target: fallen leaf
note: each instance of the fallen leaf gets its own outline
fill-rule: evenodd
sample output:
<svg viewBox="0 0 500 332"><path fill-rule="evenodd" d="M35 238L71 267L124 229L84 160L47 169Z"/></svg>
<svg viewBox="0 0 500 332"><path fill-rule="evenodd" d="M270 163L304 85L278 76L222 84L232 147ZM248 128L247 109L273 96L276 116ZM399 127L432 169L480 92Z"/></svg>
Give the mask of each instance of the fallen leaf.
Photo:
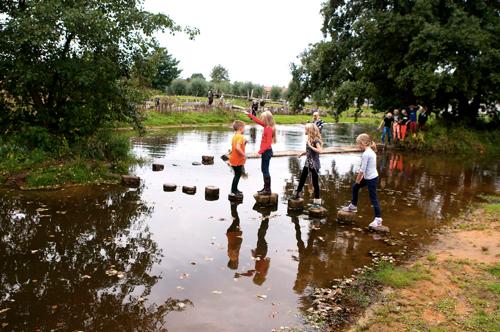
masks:
<svg viewBox="0 0 500 332"><path fill-rule="evenodd" d="M184 290L184 287L180 286L177 286L176 289L179 290Z"/></svg>
<svg viewBox="0 0 500 332"><path fill-rule="evenodd" d="M4 313L10 310L10 308L5 308L0 310L0 314Z"/></svg>
<svg viewBox="0 0 500 332"><path fill-rule="evenodd" d="M222 294L222 292L221 291L215 290L216 291L212 291L212 293L218 295Z"/></svg>
<svg viewBox="0 0 500 332"><path fill-rule="evenodd" d="M267 295L257 295L257 297L261 300L263 300L267 298Z"/></svg>

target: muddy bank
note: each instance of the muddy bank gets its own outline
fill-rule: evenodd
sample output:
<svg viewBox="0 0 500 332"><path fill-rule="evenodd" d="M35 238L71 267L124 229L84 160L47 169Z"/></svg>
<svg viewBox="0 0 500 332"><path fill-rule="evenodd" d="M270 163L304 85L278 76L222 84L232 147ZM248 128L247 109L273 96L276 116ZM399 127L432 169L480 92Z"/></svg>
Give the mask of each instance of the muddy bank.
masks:
<svg viewBox="0 0 500 332"><path fill-rule="evenodd" d="M500 223L500 196L486 198L488 202L472 209L456 219L452 225L443 229L435 236L437 241L409 263L397 268L386 261L394 261L398 259L387 255L375 259L373 266L361 269L357 275L339 281L331 288L316 289L312 307L306 316L312 326L325 331L341 330L354 331L498 331L500 327L499 311L500 293Z"/></svg>

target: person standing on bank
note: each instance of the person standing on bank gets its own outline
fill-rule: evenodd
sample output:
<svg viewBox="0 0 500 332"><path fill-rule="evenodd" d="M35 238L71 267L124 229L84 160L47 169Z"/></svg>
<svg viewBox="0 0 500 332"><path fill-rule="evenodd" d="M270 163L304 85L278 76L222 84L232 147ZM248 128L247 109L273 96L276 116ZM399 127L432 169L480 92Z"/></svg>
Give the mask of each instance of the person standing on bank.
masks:
<svg viewBox="0 0 500 332"><path fill-rule="evenodd" d="M306 146L306 152L300 153L299 158L306 154L306 159L305 163L295 195L295 199L299 198L306 180L309 172L310 172L312 177L314 190L314 194L313 207L319 207L321 204L319 182L319 174L320 164L319 155L322 151L322 141L319 129L314 123L308 123L305 127L305 134L308 136Z"/></svg>
<svg viewBox="0 0 500 332"><path fill-rule="evenodd" d="M368 134L364 133L357 137L356 142L360 148L364 150L362 155L361 166L358 172L355 183L352 188L352 198L351 203L347 206L342 208L343 212L357 213L358 196L359 190L363 187L367 186L371 203L374 209L375 218L369 225L369 227L376 228L382 226L381 209L376 194L378 179L377 165L376 144Z"/></svg>
<svg viewBox="0 0 500 332"><path fill-rule="evenodd" d="M272 144L276 143L276 135L275 122L272 113L267 110L260 115L261 119L259 119L253 115L247 112L245 112L249 118L253 120L256 123L264 127L260 146L260 150L258 152L261 156L261 170L263 174L264 188L256 193L263 195L271 195L271 178L269 170L270 162L273 155Z"/></svg>
<svg viewBox="0 0 500 332"><path fill-rule="evenodd" d="M320 113L317 111L316 110L313 114L313 122L318 128L321 135L321 133L323 128L324 122L320 117Z"/></svg>
<svg viewBox="0 0 500 332"><path fill-rule="evenodd" d="M426 106L422 106L420 109L420 112L418 116L418 128L419 130L424 127L428 119L428 115Z"/></svg>

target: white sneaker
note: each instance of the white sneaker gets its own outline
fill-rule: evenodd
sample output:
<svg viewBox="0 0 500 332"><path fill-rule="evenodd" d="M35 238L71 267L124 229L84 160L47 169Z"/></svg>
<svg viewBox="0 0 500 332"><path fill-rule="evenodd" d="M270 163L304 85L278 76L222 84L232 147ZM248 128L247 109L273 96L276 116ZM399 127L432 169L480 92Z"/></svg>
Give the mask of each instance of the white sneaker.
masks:
<svg viewBox="0 0 500 332"><path fill-rule="evenodd" d="M370 228L378 228L378 227L382 226L382 218L378 217L376 217L369 225Z"/></svg>
<svg viewBox="0 0 500 332"><path fill-rule="evenodd" d="M351 203L349 205L342 208L341 210L345 212L356 213L357 211L357 207Z"/></svg>

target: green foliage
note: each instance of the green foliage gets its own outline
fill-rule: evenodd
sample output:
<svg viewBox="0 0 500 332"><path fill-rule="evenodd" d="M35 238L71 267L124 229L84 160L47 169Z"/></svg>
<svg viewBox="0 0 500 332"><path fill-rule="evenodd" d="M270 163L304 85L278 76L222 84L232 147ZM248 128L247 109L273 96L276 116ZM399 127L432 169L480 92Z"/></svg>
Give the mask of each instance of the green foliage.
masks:
<svg viewBox="0 0 500 332"><path fill-rule="evenodd" d="M403 268L395 267L389 264L385 264L380 266L380 268L375 271L373 275L375 279L388 286L399 288L406 287L411 285L415 282L421 280L428 279L429 277L428 273L418 266L410 268Z"/></svg>
<svg viewBox="0 0 500 332"><path fill-rule="evenodd" d="M183 79L175 79L171 84L169 88L169 92L173 95L188 95L189 91L189 85L187 81Z"/></svg>
<svg viewBox="0 0 500 332"><path fill-rule="evenodd" d="M282 88L278 86L272 86L270 93L270 98L275 101L276 101L282 98Z"/></svg>
<svg viewBox="0 0 500 332"><path fill-rule="evenodd" d="M210 76L212 81L214 82L218 82L229 81L229 74L228 70L221 65L216 65L212 70Z"/></svg>
<svg viewBox="0 0 500 332"><path fill-rule="evenodd" d="M323 4L322 13L324 17L323 32L327 38L309 48L301 57L301 64L292 66L293 83L289 98L294 106L299 106L301 100L318 92L320 99L334 102L338 112L344 111L356 100L361 102L368 98L374 98L374 108L380 111L417 103L425 104L430 110L450 117L450 121L465 119L474 122L480 107L499 115L495 105L500 99L498 85L500 81L500 21L498 17L498 6L493 2L485 0L471 1L444 1L432 0L402 1L354 0L350 1L328 1Z"/></svg>
<svg viewBox="0 0 500 332"><path fill-rule="evenodd" d="M163 90L175 79L179 77L181 70L177 68L179 61L174 58L165 48L158 48L155 53L153 58L155 65L155 72L152 81L152 87L156 89Z"/></svg>
<svg viewBox="0 0 500 332"><path fill-rule="evenodd" d="M465 323L468 328L474 331L495 332L500 330L500 322L498 310L492 313L485 312L484 310L480 310L472 315Z"/></svg>
<svg viewBox="0 0 500 332"><path fill-rule="evenodd" d="M264 87L261 85L253 85L253 97L258 98L262 98L264 93Z"/></svg>
<svg viewBox="0 0 500 332"><path fill-rule="evenodd" d="M196 96L206 96L208 93L209 86L207 82L203 79L199 78L195 78L190 80L190 85L189 90L191 95Z"/></svg>
<svg viewBox="0 0 500 332"><path fill-rule="evenodd" d="M164 14L153 14L143 10L141 0L122 1L116 0L99 0L79 1L48 0L44 1L1 1L0 6L0 106L0 129L2 135L21 130L31 126L45 128L51 133L71 142L80 136L91 136L101 128L108 126L116 121L121 121L139 125L139 120L135 105L141 96L131 82L135 66L147 66L147 56L158 50L153 35L157 31L179 31L183 29ZM187 29L193 37L198 31Z"/></svg>
<svg viewBox="0 0 500 332"><path fill-rule="evenodd" d="M244 83L236 81L231 85L231 94L232 94L236 96L246 96L247 94L247 92L245 88Z"/></svg>
<svg viewBox="0 0 500 332"><path fill-rule="evenodd" d="M206 79L203 74L199 73L193 73L190 78L191 80L196 79L201 79L206 81Z"/></svg>

